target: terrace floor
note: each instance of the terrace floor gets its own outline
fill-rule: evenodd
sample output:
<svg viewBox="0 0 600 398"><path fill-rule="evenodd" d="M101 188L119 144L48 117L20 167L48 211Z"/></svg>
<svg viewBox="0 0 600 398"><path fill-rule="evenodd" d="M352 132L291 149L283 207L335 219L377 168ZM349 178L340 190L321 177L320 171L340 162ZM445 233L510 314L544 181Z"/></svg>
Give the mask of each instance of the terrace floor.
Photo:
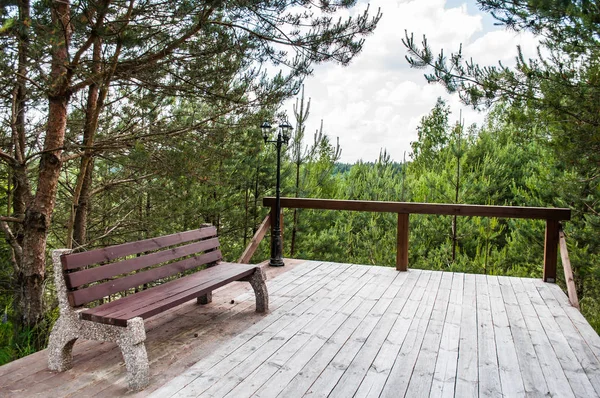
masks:
<svg viewBox="0 0 600 398"><path fill-rule="evenodd" d="M137 395L126 390L124 366L118 350L113 343L77 342L74 351L74 368L64 373L46 371L46 353L42 351L0 368L0 396L40 396L57 398L69 396L238 397L284 397L317 396L343 397L384 396L394 397L449 396L521 396L600 397L600 338L557 286L540 280L415 270L400 273L391 268L308 261L268 271L279 274L268 281L271 311L265 316L253 312L254 298L246 283L235 283L214 293L212 304L200 307L192 302L148 321L146 345L150 362L151 385Z"/></svg>

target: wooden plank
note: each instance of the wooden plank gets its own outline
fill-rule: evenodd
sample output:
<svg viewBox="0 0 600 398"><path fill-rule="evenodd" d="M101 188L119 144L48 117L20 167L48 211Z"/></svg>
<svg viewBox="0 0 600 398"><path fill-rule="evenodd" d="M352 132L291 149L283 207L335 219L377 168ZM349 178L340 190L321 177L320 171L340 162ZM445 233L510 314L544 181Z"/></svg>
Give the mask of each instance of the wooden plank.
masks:
<svg viewBox="0 0 600 398"><path fill-rule="evenodd" d="M325 286L305 299L291 312L285 312L280 319L272 323L265 329L257 331L253 329L251 337L247 335L246 340L240 345L234 342L235 350L220 355L206 363L200 363L192 367L195 377L190 381L186 380L187 384L177 392L177 396L182 397L204 395L209 396L220 391L226 390L233 384L232 388L240 382L240 374L231 374L232 379L224 380L222 384L214 385L239 364L246 370L254 370L253 364L259 365L321 311L330 307L342 306L351 299L356 296L356 292L366 286L369 280L375 276L376 267L369 267L365 270L350 267L350 271L356 271L340 283L333 283L337 280L329 281L328 286L331 290L326 290ZM355 299L352 305L360 304L360 300Z"/></svg>
<svg viewBox="0 0 600 398"><path fill-rule="evenodd" d="M600 395L600 362L590 347L566 313L563 307L556 299L546 283L541 286L537 286L538 291L547 307L560 329L588 378L594 389L597 396Z"/></svg>
<svg viewBox="0 0 600 398"><path fill-rule="evenodd" d="M523 370L520 368L514 338L511 332L511 328L497 276L488 275L487 278L495 338L497 360L498 360L500 379L503 395L513 397L524 397L526 394L522 377Z"/></svg>
<svg viewBox="0 0 600 398"><path fill-rule="evenodd" d="M204 334L212 333L212 326L235 320L241 314L246 313L242 316L247 316L249 311L253 310L255 305L254 292L247 283L230 285L214 291L213 305L203 307L200 311L195 305L197 316L193 311L191 315L197 318L198 324L202 326L198 333L199 339ZM269 294L270 317L281 312L281 307L285 307L292 301L292 297L284 297L277 293L291 286L296 289L298 296L303 296L303 292L316 282L314 278L307 277L304 272L286 272L267 282ZM167 315L172 318L169 323L176 323L189 312L190 305L185 305L176 310L171 310L153 317L146 323L147 332L154 323ZM314 274L321 275L320 270L328 272L330 277L339 276L345 268L335 264L326 264L319 262L304 263ZM222 291L232 295L233 300L229 299L224 301L227 310L218 310L222 307L216 302ZM160 353L167 352L170 342L166 340L161 342L157 349ZM186 354L192 357L195 355L204 356L200 353L194 354L194 344ZM210 319L203 318L203 315L213 314ZM322 268L313 264L325 264ZM274 269L268 267L267 274ZM241 295L237 292L246 292ZM295 276L285 277L290 274ZM232 286L236 288L234 292Z"/></svg>
<svg viewBox="0 0 600 398"><path fill-rule="evenodd" d="M546 222L544 253L543 280L546 282L556 282L557 257L559 234L559 221L547 219Z"/></svg>
<svg viewBox="0 0 600 398"><path fill-rule="evenodd" d="M350 366L359 352L364 347L365 343L391 305L393 301L392 297L385 297L390 295L395 297L401 286L392 283L382 296L376 294L368 298L377 300L375 304L366 316L350 336L340 347L336 354L322 370L320 374L310 387L310 391L314 391L316 395L323 396L331 396L331 392L337 385L341 383L340 379L348 370ZM389 281L394 281L399 278L397 272L396 275L383 275ZM387 287L388 283L379 282L375 282ZM331 345L331 340L326 343ZM400 279L405 280L404 275Z"/></svg>
<svg viewBox="0 0 600 398"><path fill-rule="evenodd" d="M179 233L127 243L81 253L68 254L61 257L63 269L68 270L79 268L96 263L112 261L114 259L144 252L151 251L195 240L216 236L216 228L211 226Z"/></svg>
<svg viewBox="0 0 600 398"><path fill-rule="evenodd" d="M205 310L211 310L218 305L225 309L233 307L229 305L230 297L227 293L208 307L199 308L194 305L183 305L176 311L169 311L151 319L147 325L151 325L155 320L164 318L163 327L148 335L147 346L150 361L152 385L146 390L144 395L134 394L133 397L147 396L159 386L178 374L186 374L185 369L192 363L196 363L195 367L196 377L214 364L223 361L224 356L232 354L236 347L228 345L234 341L245 350L257 349L261 347L247 342L252 338L263 333L263 330L274 322L270 316L276 313L279 319L284 316L288 319L302 315L302 310L295 308L305 302L312 302L313 307L308 307L307 311L315 312L319 319L326 312L331 312L331 305L317 313L315 308L312 293L318 292L314 284L319 284L321 293L316 299L330 293L330 284L337 283L338 278L343 278L350 274L353 281L358 279L361 270L369 267L344 265L348 269L340 274L341 267L327 277L326 271L330 264L323 264L313 267L309 275L303 272L299 272L284 283L277 283L278 279L272 281L282 294L272 298L280 301L286 308L285 313L293 312L293 316L277 314L280 306L274 307L274 311L266 317L257 317L253 314L249 318L242 314L244 318L234 316L231 322L222 322L228 317L227 310L218 315L218 313L204 314ZM119 396L126 394L126 383L119 351L106 344L101 345L95 344L90 345L76 343L75 368L69 372L54 374L38 369L31 378L26 378L18 382L16 377L11 385L0 387L7 394L19 394L23 396L50 396L59 397L63 396L92 395L100 397ZM573 368L572 371L583 373L579 377L587 377L595 390L589 396L597 396L595 373L597 365L593 363L598 351L594 347L600 346L600 339L578 311L569 305L566 295L554 284L545 284L540 280L526 281L533 284L539 293L540 298L533 297L529 302L538 304L533 305L533 313L537 316L536 305L545 304L578 361L581 369ZM330 317L323 325L318 334L312 336L306 341L303 333L312 334L317 327L311 322L294 334L290 340L278 349L255 369L259 382L269 377L267 381L252 394L256 396L273 396L280 392L290 380L290 374L296 376L315 354L311 349L313 344L322 346L313 349L317 351L325 344L319 337L333 329L337 330L340 321ZM511 278L497 278L516 351L517 361L511 366L520 369L526 394L530 396L562 396L554 387L548 388L541 369L540 361L544 363L545 358L540 359L535 351L541 349L536 340L535 348L532 342L511 282ZM375 308L371 310L346 342L341 342L341 347L327 366L337 365L341 367L328 374L333 376L332 383L339 371L346 369L329 396L352 396L358 384L366 385L369 380L369 370L374 371L371 367L375 360L369 359L365 365L359 366L360 359L384 355L387 339L394 336L379 331L383 321L394 302L392 302L348 366L346 361L342 360L345 356L346 347L361 344L353 337L365 337L366 333L359 336L358 332L373 313L379 315ZM494 302L497 296L493 281L496 277L488 277L489 296L493 322L496 329L496 340L497 350L501 349L502 344L497 331L497 317ZM436 365L436 371L441 360L446 325L451 317L451 305L455 287L453 282L446 318L441 336L440 348ZM251 293L235 294L236 304L233 308L246 308L253 305L250 299ZM208 326L178 330L177 323L186 318ZM223 326L234 322L245 323L250 326L235 333L231 330L222 330ZM417 294L416 289L407 294L408 299L402 309L397 309L401 313L409 306L414 305L418 306L420 302L412 303ZM538 390L528 389L528 385L535 377L530 368L536 369L542 380L534 383L540 386ZM197 344L201 341L224 334L234 336L230 338L217 337L219 342L208 346ZM371 346L369 355L363 354L372 337L380 335L378 343ZM502 353L498 351L501 385L504 386ZM266 333L271 333L267 340L275 336L283 322L267 330ZM395 298L391 296L392 286L380 297L379 302ZM397 277L406 276L410 277L411 273L417 272L421 275L420 270L411 270L406 273L394 273ZM380 396L381 388L377 391L377 386L371 384L373 388L370 393L374 396ZM158 394L154 396L171 396L181 389L181 384L175 392L171 386L171 394ZM355 396L364 396L369 394L368 388L360 390ZM312 395L324 395L311 388L304 392ZM389 370L382 368L381 373L384 380L388 377ZM591 342L576 339L577 334L588 337ZM434 374L431 395L435 395L436 376ZM389 319L397 318L398 323L402 316L397 313ZM242 292L235 286L247 286L247 284L233 284L237 292ZM524 335L529 339L529 345L522 343ZM276 371L271 377L268 372L264 373L265 369ZM545 326L545 318L538 317L538 321ZM549 344L550 351L555 357L554 346ZM402 360L397 351L394 355L394 359ZM220 324L214 325L213 319L221 319ZM221 352L221 348L228 346L228 353ZM433 273L425 271L422 275L428 277ZM245 301L238 304L238 297L243 297ZM406 281L398 294L402 294L406 285ZM412 378L419 373L416 366ZM331 383L324 383L325 392ZM427 333L421 349L426 346ZM459 358L467 353L461 349ZM306 284L311 285L308 291L304 291ZM453 316L461 319L465 313ZM546 334L546 330L542 327L542 332L550 342ZM280 375L285 375L284 379L279 383ZM199 334L197 338L191 337L195 332ZM554 373L549 373L551 378L556 378ZM530 362L524 362L522 358L528 358ZM522 295L525 289L517 290ZM300 347L301 340L307 343ZM230 375L238 374L233 369ZM217 391L217 396L226 393ZM393 269L387 268L383 271L393 271ZM335 311L342 318L341 311ZM518 312L517 321L513 320ZM346 390L349 394L340 394ZM209 396L200 392L200 396ZM580 327L585 332L578 332ZM34 364L27 368L35 368ZM332 268L339 265L331 264ZM358 370L357 374L350 371ZM173 327L178 331L173 333ZM456 372L461 370L456 366ZM317 387L322 384L312 384ZM214 377L221 377L215 373ZM283 360L289 356L288 361ZM507 391L502 392L508 396ZM228 288L222 292L228 292ZM462 396L457 392L456 396ZM261 324L259 328L254 327ZM242 341L237 339L243 337Z"/></svg>
<svg viewBox="0 0 600 398"><path fill-rule="evenodd" d="M240 362L239 358L236 354L230 361L235 367L230 368L230 373L234 375L234 380L222 380L203 392L203 395L215 395L222 396L222 393L227 393L246 377L251 377L250 374L260 365L269 359L272 354L295 334L301 332L297 327L302 325L305 328L310 326L308 322L323 310L333 309L333 313L337 313L339 308L343 308L338 317L343 322L354 312L364 307L362 298L359 294L362 292L367 295L374 290L374 286L368 282L377 274L374 272L369 272L353 283L335 291L327 295L325 299L318 302L315 308L309 311L303 319L296 318L292 328L278 332L275 339L270 340L263 346L249 357ZM333 332L337 329L333 327ZM324 330L329 330L332 328L328 328ZM331 326L335 325L334 321Z"/></svg>
<svg viewBox="0 0 600 398"><path fill-rule="evenodd" d="M583 316L580 311L573 307L569 306L561 306L569 318L573 323L596 357L600 360L600 337ZM559 303L563 301L569 302L563 291L558 286L548 285L547 288L551 290L556 299Z"/></svg>
<svg viewBox="0 0 600 398"><path fill-rule="evenodd" d="M69 302L74 308L90 302L122 291L177 274L184 271L192 269L211 262L217 261L222 257L219 249L199 256L190 258L131 275L112 280L68 293Z"/></svg>
<svg viewBox="0 0 600 398"><path fill-rule="evenodd" d="M343 322L349 317L343 311L339 312L326 324L324 328L317 330L309 336L309 340L301 347L286 361L275 361L276 371L253 395L257 397L276 397L285 388L296 375L298 375L307 364L318 352L322 348L341 325L340 320ZM394 280L390 286L383 295L382 299L396 291L403 282L404 278L398 274L389 277L388 275L389 280ZM271 364L275 360L268 360L267 365ZM386 268L385 271L390 271ZM373 311L371 311L370 317Z"/></svg>
<svg viewBox="0 0 600 398"><path fill-rule="evenodd" d="M598 396L595 391L571 347L562 332L554 317L544 301L541 297L535 285L531 279L522 278L521 280L542 326L557 358L568 380L572 390L576 397L591 397Z"/></svg>
<svg viewBox="0 0 600 398"><path fill-rule="evenodd" d="M242 336L247 340L258 332L250 333L258 325L265 327L280 317L281 310L287 308L293 310L293 306L297 304L296 297L306 298L313 286L320 284L323 277L334 281L347 278L349 264L327 263L318 262L319 266L315 267L316 262L306 262L301 266L293 269L296 271L280 273L281 269L267 268L267 273L271 276L277 271L277 277L268 281L270 300L269 306L271 311L267 317L247 311L254 309L254 294L250 288L251 295L231 292L232 287L244 287L236 290L248 290L248 284L234 284L215 291L212 305L201 309L194 305L185 305L179 308L189 311L169 311L170 318L167 322L170 328L177 327L177 322L185 318L196 320L197 326L192 328L193 337L190 336L190 328L174 337L170 333L156 338L161 344L155 344L148 352L148 357L152 358L151 368L165 369L157 373L152 383L157 387L187 371L190 365L204 359L213 352L220 352L221 348ZM218 302L225 303L227 310L218 312L216 317L209 319L199 316L212 309L222 307ZM295 286L297 294L292 297L279 296L278 291L290 284ZM223 335L219 344L209 347L198 342L214 340L215 336ZM235 333L228 333L229 325L241 323L245 325ZM284 278L289 274L294 274L302 278ZM178 353L173 352L173 345L179 345ZM310 275L304 273L305 266L311 270ZM235 304L230 304L230 297L234 297ZM288 280L284 284L278 283L282 279ZM153 321L161 316L151 318L149 324ZM173 366L166 365L173 362ZM330 274L325 275L322 271Z"/></svg>
<svg viewBox="0 0 600 398"><path fill-rule="evenodd" d="M146 290L155 293L153 298L144 297L138 293L115 301L116 305L112 307L110 312L106 312L101 306L84 311L80 315L82 319L119 326L126 326L128 320L139 316L145 319L216 289L229 283L238 280L252 274L256 268L248 265L252 268L240 268L234 269L230 267L222 269L215 277L207 278L204 271Z"/></svg>
<svg viewBox="0 0 600 398"><path fill-rule="evenodd" d="M448 309L451 289L452 285L453 274L444 271L433 309L421 347L419 350L418 357L408 383L408 387L405 396L425 396L430 395L437 360L440 347L441 338Z"/></svg>
<svg viewBox="0 0 600 398"><path fill-rule="evenodd" d="M310 274L323 272L324 274L328 274L340 268L341 264L339 263L326 263L319 261L305 261L302 265L285 272L279 275L276 278L267 280L268 290L270 296L278 297L282 296L284 291L297 287L303 283L302 280ZM250 290L236 298L236 301L243 301L254 297L254 292ZM268 267L264 270L268 272L279 269L273 267ZM343 266L347 267L350 265L346 264Z"/></svg>
<svg viewBox="0 0 600 398"><path fill-rule="evenodd" d="M417 312L424 312L420 307L425 306L426 300L422 300L424 296L429 296L432 290L436 289L439 280L430 278L436 273L429 271L418 271L420 274L412 293L400 313L388 335L379 350L354 396L357 397L378 397L383 389L390 372L393 367L399 352L406 337ZM411 270L408 272L414 272L417 270Z"/></svg>
<svg viewBox="0 0 600 398"><path fill-rule="evenodd" d="M460 273L454 273L452 283L447 314L444 323L441 338L438 356L435 365L433 380L429 397L453 397L456 383L457 365L458 360L462 311L462 304L464 284L464 274Z"/></svg>
<svg viewBox="0 0 600 398"><path fill-rule="evenodd" d="M569 382L549 340L524 286L520 278L510 278L511 283L527 328L528 330L548 388L548 395L564 397L573 397L575 396Z"/></svg>
<svg viewBox="0 0 600 398"><path fill-rule="evenodd" d="M503 218L519 218L553 220L570 220L571 210L567 208L550 208L507 206L493 206L458 204L442 204L372 201L295 198L281 198L281 208L300 208L330 210L340 210L374 212L404 213L411 214L425 214L494 217ZM265 197L262 205L268 207L275 205L275 198Z"/></svg>
<svg viewBox="0 0 600 398"><path fill-rule="evenodd" d="M310 394L309 390L313 392L313 385L319 377L324 369L328 366L348 341L353 334L361 324L376 303L376 298L380 297L392 280L389 276L374 278L363 290L358 292L355 296L362 304L353 312L347 311L340 311L340 316L345 318L344 322L336 329L332 335L326 338L323 336L320 348L301 369L287 385L281 393L281 396L301 396L304 394ZM320 332L317 336L321 336Z"/></svg>
<svg viewBox="0 0 600 398"><path fill-rule="evenodd" d="M332 398L336 397L341 398L353 396L358 389L363 380L398 318L413 293L418 279L423 273L417 270L410 270L406 279L396 278L395 282L403 282L402 286L383 315L373 331L366 340L362 347L337 383L335 387L329 395Z"/></svg>
<svg viewBox="0 0 600 398"><path fill-rule="evenodd" d="M477 308L477 287L475 274L465 274L464 279L462 305L462 309L459 344L459 354L457 368L455 391L457 397L478 397L478 331Z"/></svg>
<svg viewBox="0 0 600 398"><path fill-rule="evenodd" d="M393 397L404 396L409 384L412 373L418 358L428 324L431 318L443 273L439 272L433 272L429 282L427 294L423 298L413 320L412 321L396 358L380 395L382 397Z"/></svg>
<svg viewBox="0 0 600 398"><path fill-rule="evenodd" d="M524 388L526 395L530 397L544 397L548 395L549 390L528 330L511 283L512 278L504 277L499 277L498 281L504 303L509 324L513 339Z"/></svg>
<svg viewBox="0 0 600 398"><path fill-rule="evenodd" d="M569 300L572 306L578 309L580 308L579 301L577 296L577 292L574 280L573 273L569 257L568 252L565 235L561 227L559 225L559 242L560 254L564 272L565 281L567 288Z"/></svg>
<svg viewBox="0 0 600 398"><path fill-rule="evenodd" d="M161 398L172 396L179 392L188 389L195 388L191 383L200 383L196 379L200 378L212 369L234 353L243 356L242 350L248 350L248 342L260 335L267 339L291 322L293 317L285 316L292 311L295 315L305 310L306 306L324 297L333 290L344 284L352 284L360 278L366 271L366 267L354 267L347 264L331 264L325 263L321 266L313 269L307 273L303 273L289 285L295 285L287 294L287 289L280 289L279 293L274 296L270 296L270 299L281 300L288 300L272 312L267 317L230 339L209 356L197 362L184 372L156 391L153 396ZM255 340L257 344L262 342Z"/></svg>
<svg viewBox="0 0 600 398"><path fill-rule="evenodd" d="M248 245L242 254L237 263L249 263L256 250L263 239L266 233L269 229L271 224L271 218L269 213L262 222Z"/></svg>
<svg viewBox="0 0 600 398"><path fill-rule="evenodd" d="M398 213L397 238L396 268L399 271L406 271L408 267L409 239L409 214L405 213Z"/></svg>
<svg viewBox="0 0 600 398"><path fill-rule="evenodd" d="M501 388L495 336L490 304L490 299L486 275L476 275L477 293L477 312L478 334L478 353L479 375L479 395L487 397L498 397L502 396L502 388Z"/></svg>
<svg viewBox="0 0 600 398"><path fill-rule="evenodd" d="M321 356L322 365L318 366L316 362L305 367L321 369L320 374L310 388L322 397L327 395L343 372L344 364L349 363L370 333L391 301L391 299L382 297L387 293L395 294L399 286L392 284L398 273L383 272L369 282L368 290L364 289L355 296L360 305L352 312L348 309L341 308L337 311L326 310L323 314L331 312L323 324L313 321L285 344L277 353L269 358L249 376L226 395L231 398L250 395L263 396L256 391L263 386L270 379L276 375L277 371L291 365L290 360L298 351L306 349L306 344L312 336L319 336L323 342L322 347L313 358ZM324 350L335 354L333 356L321 355ZM333 347L337 345L337 353ZM390 269L381 269L386 271Z"/></svg>
<svg viewBox="0 0 600 398"><path fill-rule="evenodd" d="M211 320L206 321L202 318L198 318L193 310L195 305L186 305L181 308L193 308L183 317L193 318L198 320L198 328L190 331L199 333L198 337L183 334L174 341L165 341L164 347L158 346L148 352L149 357L154 357L151 368L154 366L165 369L165 362L177 364L169 367L153 376L153 384L157 387L188 370L190 365L204 359L213 352L220 351L221 347L228 344L242 335L248 336L247 333L257 325L272 322L272 317L278 315L281 305L289 305L288 297L283 297L276 295L271 295L270 306L273 310L268 317L261 316L257 317L254 313L245 314L242 319L238 316L228 317L226 313L219 317L220 321L215 328L206 328L205 323L214 324ZM322 278L321 271L331 272L330 278L345 278L344 274L340 274L349 266L347 264L321 263L322 265L313 269L312 274L308 279L294 280L293 282L297 287L298 293L293 298L301 296L305 299L306 295L301 291L315 282L320 282ZM217 334L228 333L218 346L206 347L197 342L213 338L213 333ZM227 325L240 322L240 319L246 324L245 328L233 333L227 331ZM202 314L206 309L218 304L220 292L216 290L212 306L196 309ZM281 269L266 268L269 275L281 273ZM182 345L178 353L174 354L170 348L174 345ZM252 297L251 303L245 302L246 307L254 305ZM180 319L178 315L172 315L173 320ZM231 285L221 291L228 292ZM158 338L161 340L171 339L171 337ZM269 293L273 290L269 281ZM229 304L229 298L222 302ZM220 300L224 300L222 294ZM169 327L173 321L169 321ZM240 285L246 287L245 283ZM235 302L239 301L237 296ZM278 281L279 277L273 281Z"/></svg>
<svg viewBox="0 0 600 398"><path fill-rule="evenodd" d="M154 393L154 397L169 397L187 389L193 388L192 383L198 384L197 379L237 351L237 355L242 355L241 350L248 348L246 343L258 335L267 336L273 336L276 330L281 329L293 320L289 317L284 316L289 312L299 313L312 297L320 298L325 295L325 286L330 286L333 290L338 286L351 280L356 280L354 276L366 270L352 267L347 264L324 264L308 273L304 273L292 282L295 286L290 296L276 294L274 300L288 300L262 320L232 338L210 355L197 362L184 372L159 389Z"/></svg>
<svg viewBox="0 0 600 398"><path fill-rule="evenodd" d="M219 247L219 243L218 238L213 238L186 245L125 260L65 274L65 279L68 288L72 289L93 282L109 279L116 276L126 274L140 269L154 266L166 262Z"/></svg>

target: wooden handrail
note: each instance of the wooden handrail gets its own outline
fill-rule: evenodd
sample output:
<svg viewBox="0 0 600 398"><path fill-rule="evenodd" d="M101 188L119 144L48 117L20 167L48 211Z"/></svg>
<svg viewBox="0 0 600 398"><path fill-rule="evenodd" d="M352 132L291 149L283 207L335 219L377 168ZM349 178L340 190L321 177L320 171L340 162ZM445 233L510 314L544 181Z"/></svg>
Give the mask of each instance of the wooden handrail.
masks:
<svg viewBox="0 0 600 398"><path fill-rule="evenodd" d="M553 208L531 207L474 205L462 204L444 204L400 202L341 200L297 198L281 198L281 208L297 208L331 210L338 210L419 214L473 216L507 218L541 219L550 220L570 220L571 210L566 208ZM266 196L263 200L263 206L273 207L275 203L275 198Z"/></svg>
<svg viewBox="0 0 600 398"><path fill-rule="evenodd" d="M547 282L556 282L557 259L559 238L559 221L570 220L571 210L567 208L554 208L476 205L460 204L444 204L400 202L367 201L297 198L281 198L281 208L287 208L376 212L398 213L398 232L396 268L400 271L406 271L408 264L408 242L409 224L408 219L410 214L419 214L469 216L507 218L540 219L546 220L546 225L544 253L543 280ZM266 196L263 200L263 205L273 208L275 207L275 198Z"/></svg>
<svg viewBox="0 0 600 398"><path fill-rule="evenodd" d="M567 247L565 235L562 229L562 226L559 226L559 241L560 253L562 262L569 301L573 307L580 308L575 284Z"/></svg>
<svg viewBox="0 0 600 398"><path fill-rule="evenodd" d="M249 264L251 259L270 226L271 224L270 214L267 215L260 225L255 234L239 259L237 263Z"/></svg>

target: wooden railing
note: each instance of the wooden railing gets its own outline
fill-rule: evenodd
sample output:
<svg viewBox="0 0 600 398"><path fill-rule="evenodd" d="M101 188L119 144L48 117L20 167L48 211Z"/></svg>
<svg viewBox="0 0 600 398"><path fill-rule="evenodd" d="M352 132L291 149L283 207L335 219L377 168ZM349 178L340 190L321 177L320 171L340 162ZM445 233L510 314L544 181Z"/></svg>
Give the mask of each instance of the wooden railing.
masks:
<svg viewBox="0 0 600 398"><path fill-rule="evenodd" d="M339 200L292 198L281 198L281 208L293 208L377 212L398 213L398 225L397 256L396 266L398 270L405 271L408 266L408 258L409 214L420 214L470 216L508 218L541 219L546 220L546 228L544 254L544 273L543 280L548 281L555 281L559 238L559 221L570 219L570 209L529 207L468 205L462 204L441 204L393 202ZM275 199L268 197L263 199L263 206L274 207Z"/></svg>
<svg viewBox="0 0 600 398"><path fill-rule="evenodd" d="M245 264L249 263L252 257L265 235L271 224L270 214L268 214L260 225L255 234L241 256L237 262Z"/></svg>
<svg viewBox="0 0 600 398"><path fill-rule="evenodd" d="M334 210L396 213L398 217L397 236L396 269L400 271L406 271L408 267L409 233L409 214L416 214L508 218L541 219L546 221L544 249L543 280L547 282L556 282L556 277L558 250L560 241L561 257L571 303L576 306L577 301L571 268L567 252L566 244L561 228L560 221L570 220L571 214L570 208L551 208L504 206L493 206L458 204L441 204L398 202L365 201L294 198L281 198L281 208ZM248 262L264 236L270 223L269 219L274 215L275 198L267 197L263 199L263 206L271 207L271 211L260 226L250 244L239 262Z"/></svg>
<svg viewBox="0 0 600 398"><path fill-rule="evenodd" d="M563 266L565 280L569 301L571 305L579 309L580 308L575 284L572 270L567 248L566 240L565 235L563 231L561 225L559 228L559 243L561 259Z"/></svg>

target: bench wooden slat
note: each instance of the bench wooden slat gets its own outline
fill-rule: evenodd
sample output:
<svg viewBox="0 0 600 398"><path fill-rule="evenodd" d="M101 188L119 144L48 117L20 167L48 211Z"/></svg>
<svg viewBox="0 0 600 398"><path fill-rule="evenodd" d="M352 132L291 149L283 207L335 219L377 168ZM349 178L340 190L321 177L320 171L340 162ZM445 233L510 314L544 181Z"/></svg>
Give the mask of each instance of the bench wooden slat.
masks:
<svg viewBox="0 0 600 398"><path fill-rule="evenodd" d="M71 289L90 283L107 279L134 271L152 266L196 253L206 251L212 249L216 249L219 245L218 237L209 239L178 247L171 249L153 253L134 258L107 264L93 268L78 271L66 274L65 279L68 288Z"/></svg>
<svg viewBox="0 0 600 398"><path fill-rule="evenodd" d="M182 295L187 296L190 289L211 291L221 286L223 281L228 281L239 280L252 273L257 265L243 265L224 263L228 265L222 268L223 262L220 266L202 271L152 288L95 308L84 312L92 313L96 316L107 318L117 318L130 319L135 316L128 317L128 314L135 314L153 309L162 308L164 310L171 307L163 308L163 304ZM120 302L125 299L123 303Z"/></svg>
<svg viewBox="0 0 600 398"><path fill-rule="evenodd" d="M224 267L219 267L213 273L211 268L153 288L147 291L138 293L98 307L80 313L82 319L118 326L127 326L127 320L137 317L147 318L162 312L236 280L249 276L256 270L256 265L236 264L228 264ZM151 295L140 294L152 291Z"/></svg>
<svg viewBox="0 0 600 398"><path fill-rule="evenodd" d="M173 294L177 294L186 289L186 285L175 284L174 281L169 281L164 283L128 296L122 297L117 300L112 301L93 308L93 313L102 316L109 314L116 314L116 308L130 305L126 303L136 302L138 300L146 302L158 301L162 300L165 294L161 287L166 285L170 286L169 295ZM223 273L227 273L227 267L222 267L221 265L229 263L221 263L219 266L213 267L200 271L204 276L202 277L204 281L217 280L221 278ZM198 277L193 274L176 280L181 280L191 278L190 281Z"/></svg>
<svg viewBox="0 0 600 398"><path fill-rule="evenodd" d="M163 248L170 246L187 242L216 236L216 228L213 226L198 229L160 237L122 244L86 252L70 254L62 257L61 260L64 270L70 270L102 262L111 261L118 258Z"/></svg>
<svg viewBox="0 0 600 398"><path fill-rule="evenodd" d="M215 250L202 255L190 258L145 271L136 274L130 275L68 293L69 302L71 306L76 307L107 296L160 279L165 278L190 269L212 262L219 261L222 257L220 250Z"/></svg>

